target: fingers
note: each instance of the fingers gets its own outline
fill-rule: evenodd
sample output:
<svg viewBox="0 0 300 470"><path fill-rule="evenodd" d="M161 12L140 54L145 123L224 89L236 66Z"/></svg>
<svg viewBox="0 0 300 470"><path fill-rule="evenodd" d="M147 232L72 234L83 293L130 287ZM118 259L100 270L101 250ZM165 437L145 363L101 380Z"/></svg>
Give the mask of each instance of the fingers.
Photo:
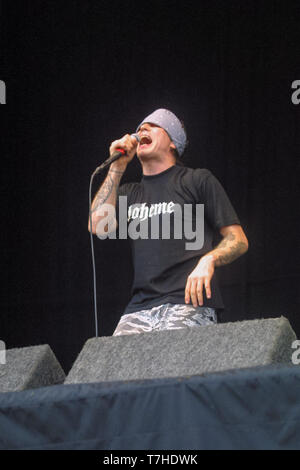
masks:
<svg viewBox="0 0 300 470"><path fill-rule="evenodd" d="M203 304L203 284L204 284L202 279L198 280L196 288L197 298L199 306L202 306ZM194 303L193 305L195 306ZM197 307L197 304L196 305Z"/></svg>
<svg viewBox="0 0 300 470"><path fill-rule="evenodd" d="M202 292L203 283L199 282L197 279L193 279L191 285L190 296L191 294L191 300L194 307L197 307L199 301L199 305L203 305Z"/></svg>
<svg viewBox="0 0 300 470"><path fill-rule="evenodd" d="M211 298L211 289L210 282L207 278L205 281L205 288L206 296L207 298Z"/></svg>
<svg viewBox="0 0 300 470"><path fill-rule="evenodd" d="M194 307L201 306L203 305L203 297L205 292L207 298L211 298L211 292L210 279L206 278L188 277L185 290L185 303L189 303L191 302Z"/></svg>
<svg viewBox="0 0 300 470"><path fill-rule="evenodd" d="M133 156L137 147L138 143L135 137L131 136L130 134L126 134L120 139L113 141L110 146L110 153L112 154L116 149L120 148L124 150L128 156Z"/></svg>
<svg viewBox="0 0 300 470"><path fill-rule="evenodd" d="M190 303L190 290L191 280L189 276L186 283L185 294L185 302L186 304Z"/></svg>

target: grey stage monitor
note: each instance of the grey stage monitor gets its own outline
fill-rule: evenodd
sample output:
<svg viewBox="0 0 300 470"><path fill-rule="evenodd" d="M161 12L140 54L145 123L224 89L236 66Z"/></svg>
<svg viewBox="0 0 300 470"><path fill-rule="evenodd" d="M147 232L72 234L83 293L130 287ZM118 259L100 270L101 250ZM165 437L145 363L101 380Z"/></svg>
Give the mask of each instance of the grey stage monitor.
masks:
<svg viewBox="0 0 300 470"><path fill-rule="evenodd" d="M91 338L85 344L68 375L65 384L76 383L139 380L158 378L188 376L240 368L246 368L267 365L277 363L291 363L292 350L291 346L296 336L288 320L284 317L276 318L244 321L173 330L155 331L147 333L118 336Z"/></svg>
<svg viewBox="0 0 300 470"><path fill-rule="evenodd" d="M20 348L9 349L5 351L5 363L3 360L0 366L0 392L12 392L63 383L65 378L65 374L49 345L45 345L31 346Z"/></svg>

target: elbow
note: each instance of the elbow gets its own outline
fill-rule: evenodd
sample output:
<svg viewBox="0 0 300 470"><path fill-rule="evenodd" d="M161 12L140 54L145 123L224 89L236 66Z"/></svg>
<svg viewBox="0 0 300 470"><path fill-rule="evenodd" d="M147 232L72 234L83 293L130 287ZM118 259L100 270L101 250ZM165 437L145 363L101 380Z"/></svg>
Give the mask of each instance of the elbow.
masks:
<svg viewBox="0 0 300 470"><path fill-rule="evenodd" d="M91 220L89 217L88 224L88 231L93 234L97 234L97 225L93 219Z"/></svg>
<svg viewBox="0 0 300 470"><path fill-rule="evenodd" d="M249 247L249 243L246 235L242 227L239 228L238 239L241 251L241 254L245 254L248 251Z"/></svg>
<svg viewBox="0 0 300 470"><path fill-rule="evenodd" d="M248 251L249 247L249 243L247 238L244 234L242 241L241 239L241 243L243 244L243 254L244 254Z"/></svg>
<svg viewBox="0 0 300 470"><path fill-rule="evenodd" d="M98 236L100 238L105 238L116 231L118 224L115 218L107 220L108 219L102 219L95 221L92 220L92 226L89 219L88 226L88 231L93 234Z"/></svg>
<svg viewBox="0 0 300 470"><path fill-rule="evenodd" d="M88 231L93 234L96 234L96 230L94 226L92 227L92 231L89 223L88 225Z"/></svg>

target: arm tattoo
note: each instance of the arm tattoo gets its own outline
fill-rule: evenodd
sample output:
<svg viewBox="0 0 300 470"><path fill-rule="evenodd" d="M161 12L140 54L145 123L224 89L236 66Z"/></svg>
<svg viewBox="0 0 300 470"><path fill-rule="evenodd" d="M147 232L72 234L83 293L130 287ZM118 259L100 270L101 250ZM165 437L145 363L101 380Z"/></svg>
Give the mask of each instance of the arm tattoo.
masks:
<svg viewBox="0 0 300 470"><path fill-rule="evenodd" d="M230 263L239 257L245 252L247 248L245 243L241 241L235 241L236 239L234 233L231 232L225 237L223 239L219 244L216 249L221 251L217 257L215 265L220 266Z"/></svg>
<svg viewBox="0 0 300 470"><path fill-rule="evenodd" d="M217 248L227 248L228 244L228 242L234 241L235 240L235 236L234 233L230 232L222 239L222 240L219 244Z"/></svg>
<svg viewBox="0 0 300 470"><path fill-rule="evenodd" d="M216 266L219 266L231 263L233 261L242 255L245 252L246 244L240 241L234 245L225 253L221 255L219 255L216 261Z"/></svg>
<svg viewBox="0 0 300 470"><path fill-rule="evenodd" d="M108 171L121 175L123 175L124 172L116 170L111 169Z"/></svg>
<svg viewBox="0 0 300 470"><path fill-rule="evenodd" d="M107 177L97 194L93 203L93 207L91 210L92 213L99 209L107 200L113 192L113 190L116 194L117 188L117 187L121 178L121 175L120 177L117 182L113 181L113 180L110 174L108 173ZM109 170L122 175L124 173L116 171L112 170Z"/></svg>

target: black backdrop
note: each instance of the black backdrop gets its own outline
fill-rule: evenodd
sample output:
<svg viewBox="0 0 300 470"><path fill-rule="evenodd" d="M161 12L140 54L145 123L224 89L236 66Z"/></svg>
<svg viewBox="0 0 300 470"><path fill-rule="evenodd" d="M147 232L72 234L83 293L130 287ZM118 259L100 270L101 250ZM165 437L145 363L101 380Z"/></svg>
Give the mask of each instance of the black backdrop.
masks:
<svg viewBox="0 0 300 470"><path fill-rule="evenodd" d="M87 229L89 178L95 167L108 156L108 148L112 140L134 130L143 117L158 107L168 107L184 120L190 143L185 159L186 166L209 168L219 179L227 191L240 218L250 244L248 253L230 266L219 268L218 273L226 305L222 321L229 321L286 315L300 338L298 222L299 143L300 106L292 103L292 82L300 79L300 9L298 1L150 1L144 2L105 0L42 1L38 0L8 1L1 1L1 79L6 82L7 104L1 108L1 147L2 291L0 318L1 325L0 336L8 348L49 343L67 373L87 338L94 336L94 321L90 241ZM129 297L132 273L128 241L99 240L95 238L100 335L111 335ZM123 181L136 181L141 175L138 161L132 161ZM100 176L95 181L93 193L102 181Z"/></svg>

